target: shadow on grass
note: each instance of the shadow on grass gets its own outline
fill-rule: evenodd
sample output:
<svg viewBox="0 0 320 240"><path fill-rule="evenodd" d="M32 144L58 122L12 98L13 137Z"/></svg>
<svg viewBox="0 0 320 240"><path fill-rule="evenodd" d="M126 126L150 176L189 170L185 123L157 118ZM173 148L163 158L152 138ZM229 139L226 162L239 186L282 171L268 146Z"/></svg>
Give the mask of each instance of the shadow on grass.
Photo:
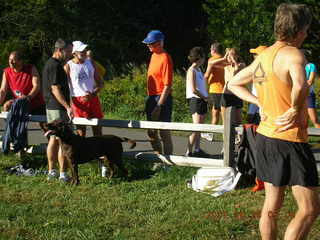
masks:
<svg viewBox="0 0 320 240"><path fill-rule="evenodd" d="M21 157L21 164L26 168L31 168L36 170L39 169L43 169L47 167L47 160L46 156L42 155L35 155L27 154Z"/></svg>
<svg viewBox="0 0 320 240"><path fill-rule="evenodd" d="M131 181L133 181L147 179L151 178L155 173L156 171L152 170L154 166L152 162L146 161L137 160L134 158L125 158L124 161L125 166L128 170L129 174L128 180Z"/></svg>

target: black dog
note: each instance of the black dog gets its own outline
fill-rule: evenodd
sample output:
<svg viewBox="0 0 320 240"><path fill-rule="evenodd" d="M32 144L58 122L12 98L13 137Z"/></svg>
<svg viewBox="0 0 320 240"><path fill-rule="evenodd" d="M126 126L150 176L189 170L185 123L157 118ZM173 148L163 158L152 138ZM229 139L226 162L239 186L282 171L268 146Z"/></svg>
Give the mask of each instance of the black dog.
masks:
<svg viewBox="0 0 320 240"><path fill-rule="evenodd" d="M57 120L47 124L48 134L55 135L61 139L62 148L62 153L66 159L71 170L72 178L71 184L79 184L78 168L78 164L86 163L90 161L95 159L102 158L106 166L108 166L110 174L109 173L109 178L113 177L114 171L114 165L116 165L122 172L126 177L128 174L127 170L124 167L122 161L122 155L123 151L122 142L127 142L131 144L130 148L134 148L136 146L136 142L127 138L122 138L112 135L106 135L93 137L89 137L85 138L74 134L68 123L62 122Z"/></svg>

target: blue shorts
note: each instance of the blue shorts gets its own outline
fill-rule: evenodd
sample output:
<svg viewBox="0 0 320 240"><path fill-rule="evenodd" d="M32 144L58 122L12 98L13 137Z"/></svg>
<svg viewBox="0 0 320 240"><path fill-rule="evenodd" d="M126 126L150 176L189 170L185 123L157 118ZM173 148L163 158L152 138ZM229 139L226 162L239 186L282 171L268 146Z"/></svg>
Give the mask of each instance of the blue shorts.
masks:
<svg viewBox="0 0 320 240"><path fill-rule="evenodd" d="M248 114L255 115L253 114L259 113L259 107L257 105L250 103L249 106Z"/></svg>
<svg viewBox="0 0 320 240"><path fill-rule="evenodd" d="M307 98L307 102L308 108L316 108L316 95L313 93L311 93Z"/></svg>
<svg viewBox="0 0 320 240"><path fill-rule="evenodd" d="M173 102L172 97L173 96L169 95L164 103L161 108L160 117L159 121L167 122L171 122L172 112ZM153 120L151 118L151 114L154 109L156 106L160 98L160 95L151 95L153 96L148 96L146 100L145 111L147 116L147 120L149 121Z"/></svg>

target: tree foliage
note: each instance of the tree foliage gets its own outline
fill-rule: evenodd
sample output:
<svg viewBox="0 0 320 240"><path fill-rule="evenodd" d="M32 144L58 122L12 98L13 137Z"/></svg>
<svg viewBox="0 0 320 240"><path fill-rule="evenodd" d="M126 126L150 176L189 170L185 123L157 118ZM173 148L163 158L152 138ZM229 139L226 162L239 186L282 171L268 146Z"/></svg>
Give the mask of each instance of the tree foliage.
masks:
<svg viewBox="0 0 320 240"><path fill-rule="evenodd" d="M165 44L166 48L173 58L175 67L179 68L186 67L187 63L186 59L189 49L195 46L202 46L208 49L209 45L214 39L223 43L225 47L235 47L239 48L243 57L248 60L249 56L248 49L262 44L267 45L273 43L273 22L276 9L279 4L287 1L273 0L200 0L186 1L156 0L139 1L125 0L92 0L88 1L76 0L4 0L0 6L0 68L6 66L9 52L16 49L23 49L29 61L41 66L52 52L52 47L55 40L60 37L69 40L80 40L89 44L98 59L102 64L107 66L109 75L111 70L119 74L127 68L147 62L149 58L149 52L141 42L147 32L153 29L160 29L166 36ZM311 27L310 35L307 40L305 46L313 51L313 60L318 62L319 50L318 46L319 36L320 0L302 0L298 3L306 3L312 10L314 14L314 20ZM295 0L290 2L299 2Z"/></svg>
<svg viewBox="0 0 320 240"><path fill-rule="evenodd" d="M121 69L129 63L142 64L148 59L149 53L141 41L151 29L160 29L166 36L166 47L173 56L177 66L182 65L189 49L196 44L201 44L205 38L205 22L202 6L202 1L187 1L183 3L166 0L159 1L155 0L142 1L122 0L110 0L106 1L96 0L85 1L77 0L11 0L0 6L0 32L2 37L0 44L1 64L5 64L8 52L15 48L23 48L31 61L41 64L51 53L54 41L59 37L70 40L80 40L89 44L94 51L97 58L105 65L111 62L116 69Z"/></svg>
<svg viewBox="0 0 320 240"><path fill-rule="evenodd" d="M317 44L319 40L319 20L320 2L316 0L288 1L284 1L276 0L272 1L266 0L227 0L223 1L211 0L206 0L203 6L208 17L208 26L207 28L210 38L220 41L226 47L235 47L239 49L243 57L248 60L249 58L249 49L254 48L260 45L268 45L272 44L274 40L273 29L273 24L277 7L283 2L304 3L312 10L314 17L308 38L305 43L305 47L313 50L313 60L318 61L319 51Z"/></svg>

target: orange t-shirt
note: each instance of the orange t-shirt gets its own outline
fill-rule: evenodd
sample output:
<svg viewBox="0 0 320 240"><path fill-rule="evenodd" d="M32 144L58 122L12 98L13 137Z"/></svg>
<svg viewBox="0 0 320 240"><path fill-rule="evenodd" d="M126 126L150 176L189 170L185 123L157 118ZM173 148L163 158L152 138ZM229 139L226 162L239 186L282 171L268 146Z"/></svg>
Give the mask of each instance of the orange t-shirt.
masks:
<svg viewBox="0 0 320 240"><path fill-rule="evenodd" d="M223 68L219 68L213 67L208 79L208 84L209 88L208 92L211 93L222 93L225 84L224 75L224 70ZM217 59L222 58L222 56L218 54L214 54L208 61Z"/></svg>
<svg viewBox="0 0 320 240"><path fill-rule="evenodd" d="M304 101L305 103L302 109L299 113L299 120L297 124L288 130L278 133L275 131L281 127L275 124L275 119L288 110L291 106L291 98L292 84L281 81L273 71L273 61L280 48L284 47L284 44L279 46L270 47L260 54L257 60L260 62L254 72L253 81L257 90L258 98L263 110L267 117L265 121L261 121L257 130L257 132L267 137L279 139L291 142L308 142L307 123L307 101Z"/></svg>
<svg viewBox="0 0 320 240"><path fill-rule="evenodd" d="M148 75L147 88L148 94L149 96L154 95L161 95L162 92L165 86L172 86L173 74L173 65L172 60L169 54L165 52L163 52L159 54L154 53L152 54L148 70Z"/></svg>

